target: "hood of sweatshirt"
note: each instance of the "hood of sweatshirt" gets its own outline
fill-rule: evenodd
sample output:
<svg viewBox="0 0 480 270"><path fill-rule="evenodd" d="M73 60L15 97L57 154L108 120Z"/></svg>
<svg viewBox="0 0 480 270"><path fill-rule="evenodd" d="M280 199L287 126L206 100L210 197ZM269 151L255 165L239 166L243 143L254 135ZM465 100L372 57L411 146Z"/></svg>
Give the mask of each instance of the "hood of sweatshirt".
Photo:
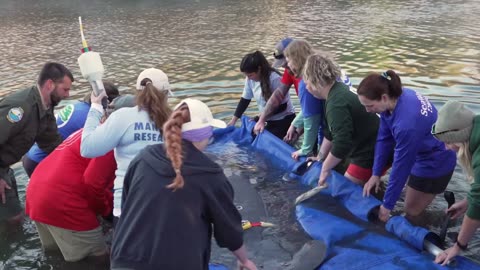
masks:
<svg viewBox="0 0 480 270"><path fill-rule="evenodd" d="M223 169L216 163L209 158L201 151L196 148L190 141L182 140L183 145L182 149L183 155L183 163L181 169L182 176L205 174L214 174L223 172ZM144 150L142 157L158 175L162 176L171 177L175 177L175 172L170 160L167 156L165 148L165 144L148 145Z"/></svg>

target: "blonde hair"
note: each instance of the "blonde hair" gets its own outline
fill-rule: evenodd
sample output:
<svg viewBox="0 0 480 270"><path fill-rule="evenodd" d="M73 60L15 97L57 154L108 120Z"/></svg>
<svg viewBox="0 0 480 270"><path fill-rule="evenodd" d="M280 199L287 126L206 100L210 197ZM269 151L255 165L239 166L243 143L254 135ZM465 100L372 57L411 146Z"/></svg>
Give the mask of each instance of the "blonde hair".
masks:
<svg viewBox="0 0 480 270"><path fill-rule="evenodd" d="M324 87L333 82L335 82L338 77L341 77L341 73L340 69L338 65L331 56L324 52L318 52L309 56L307 59L303 73L303 78L305 82L310 82L314 86L319 87L317 86Z"/></svg>
<svg viewBox="0 0 480 270"><path fill-rule="evenodd" d="M291 70L296 74L302 74L303 68L308 57L315 52L313 48L310 43L304 40L293 40L287 47L284 51L284 55L289 59L298 70Z"/></svg>
<svg viewBox="0 0 480 270"><path fill-rule="evenodd" d="M469 142L467 141L465 142L460 143L459 148L457 155L458 160L465 174L466 174L467 180L470 183L472 183L474 179L473 168L471 163L472 161L472 156L469 149Z"/></svg>
<svg viewBox="0 0 480 270"><path fill-rule="evenodd" d="M164 146L166 150L167 156L171 161L173 167L175 171L175 177L172 183L166 186L167 188L175 190L183 188L184 184L184 179L181 173L181 167L183 164L182 129L183 124L191 121L190 118L190 113L187 104L184 103L173 112L163 126Z"/></svg>

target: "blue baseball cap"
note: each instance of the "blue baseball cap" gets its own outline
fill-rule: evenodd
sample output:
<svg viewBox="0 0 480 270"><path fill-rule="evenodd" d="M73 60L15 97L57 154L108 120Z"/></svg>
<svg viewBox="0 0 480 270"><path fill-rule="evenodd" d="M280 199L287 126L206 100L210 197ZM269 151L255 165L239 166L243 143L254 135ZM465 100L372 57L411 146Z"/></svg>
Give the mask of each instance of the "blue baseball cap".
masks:
<svg viewBox="0 0 480 270"><path fill-rule="evenodd" d="M277 68L286 65L286 60L284 55L284 51L286 48L293 40L292 38L286 37L276 44L274 53L273 54L275 60L273 64L273 67Z"/></svg>

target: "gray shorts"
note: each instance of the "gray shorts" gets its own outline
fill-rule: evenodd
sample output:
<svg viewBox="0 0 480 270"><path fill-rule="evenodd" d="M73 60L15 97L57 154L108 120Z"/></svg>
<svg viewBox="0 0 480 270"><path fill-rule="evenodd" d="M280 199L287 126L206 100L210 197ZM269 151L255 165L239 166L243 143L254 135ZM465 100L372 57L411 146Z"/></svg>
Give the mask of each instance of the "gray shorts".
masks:
<svg viewBox="0 0 480 270"><path fill-rule="evenodd" d="M36 226L39 234L43 249L46 250L52 250L59 249L64 257L65 261L73 262L81 260L89 256L101 256L106 254L107 248L101 226L100 226L95 229L87 231L74 231L65 229L35 221Z"/></svg>
<svg viewBox="0 0 480 270"><path fill-rule="evenodd" d="M3 204L0 197L0 221L6 221L20 214L23 210L21 206L18 194L18 190L16 181L13 170L9 169L8 173L4 180L5 180L7 184L12 188L10 189L5 189L6 202L7 203Z"/></svg>

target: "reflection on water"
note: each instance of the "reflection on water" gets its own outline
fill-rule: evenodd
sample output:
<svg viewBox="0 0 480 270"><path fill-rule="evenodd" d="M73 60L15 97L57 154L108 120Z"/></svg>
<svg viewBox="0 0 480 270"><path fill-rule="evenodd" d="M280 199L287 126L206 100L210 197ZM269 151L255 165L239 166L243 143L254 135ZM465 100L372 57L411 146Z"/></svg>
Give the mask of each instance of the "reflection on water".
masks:
<svg viewBox="0 0 480 270"><path fill-rule="evenodd" d="M105 78L119 84L122 91L132 91L138 73L149 67L160 67L168 74L176 90L172 104L185 97L196 97L206 102L218 117L229 119L242 92L243 79L237 68L244 53L259 49L270 55L276 42L284 36L308 39L317 47L334 52L339 62L356 84L368 73L392 69L399 71L404 84L422 92L438 106L450 98L468 103L479 113L480 74L478 61L480 37L478 31L480 6L476 0L446 0L373 1L357 0L347 1L325 0L164 0L160 1L98 0L68 1L2 0L0 6L0 98L8 93L33 84L40 68L47 61L59 61L71 68L76 79L69 102L80 97L90 89L85 80L81 78L77 62L81 47L77 18L81 15L84 22L86 38L93 49L101 53L106 72ZM0 268L21 269L51 269L44 264L33 224L27 223L23 228L23 237L1 239ZM469 187L459 170L448 188L455 191L458 199L463 198ZM438 218L447 204L439 197L431 207ZM21 193L23 198L27 178L18 170ZM480 237L476 237L470 248L472 255L480 250ZM244 162L240 160L230 170L249 170ZM248 113L253 114L255 107L253 103ZM293 102L298 105L296 97Z"/></svg>

